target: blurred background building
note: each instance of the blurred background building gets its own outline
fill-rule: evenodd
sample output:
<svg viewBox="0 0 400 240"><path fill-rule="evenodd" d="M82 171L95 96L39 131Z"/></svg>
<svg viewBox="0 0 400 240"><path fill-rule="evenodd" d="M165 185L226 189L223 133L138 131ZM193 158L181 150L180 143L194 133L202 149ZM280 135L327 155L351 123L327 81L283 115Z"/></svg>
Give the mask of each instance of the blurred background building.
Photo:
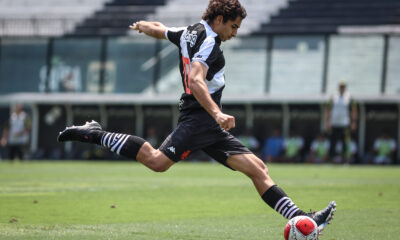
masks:
<svg viewBox="0 0 400 240"><path fill-rule="evenodd" d="M209 1L203 0L0 0L0 127L4 129L12 110L12 104L23 103L32 120L30 147L30 158L43 159L108 159L114 156L87 145L70 143L62 144L56 142L56 136L66 125L79 124L92 119L101 122L105 129L139 135L159 143L175 126L178 114L177 105L182 89L178 66L178 52L170 42L151 39L129 31L128 26L138 20L155 20L176 27L192 24L199 21ZM308 156L312 142L319 133L325 132L325 114L328 100L337 89L339 82L346 81L348 89L357 105L358 117L356 130L350 135L357 147L356 163L374 162L374 142L384 133L395 142L395 149L390 152L390 163L400 163L400 42L400 0L241 0L248 12L248 17L242 24L238 38L222 45L227 63L226 76L227 86L224 91L223 106L225 112L236 116L237 126L233 133L239 135L249 129L260 144L256 151L261 153L263 144L272 134L273 130L279 129L283 138L288 138L292 128L304 139L299 155L303 160ZM7 158L2 150L2 157Z"/></svg>

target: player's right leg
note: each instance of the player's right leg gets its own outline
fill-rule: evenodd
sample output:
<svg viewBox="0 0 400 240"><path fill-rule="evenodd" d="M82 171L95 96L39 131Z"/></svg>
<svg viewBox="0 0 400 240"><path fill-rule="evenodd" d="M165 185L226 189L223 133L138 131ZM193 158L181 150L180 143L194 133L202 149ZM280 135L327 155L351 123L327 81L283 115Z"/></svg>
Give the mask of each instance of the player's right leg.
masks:
<svg viewBox="0 0 400 240"><path fill-rule="evenodd" d="M59 142L76 141L101 145L111 151L115 153L131 159L136 159L144 165L154 171L159 172L164 172L176 162L169 159L165 154L158 150L153 148L150 143L139 137L131 135L118 133L114 133L103 131L99 123L93 121L91 122L87 122L85 125L68 127L60 133L57 139Z"/></svg>
<svg viewBox="0 0 400 240"><path fill-rule="evenodd" d="M317 212L311 213L307 213L303 211L298 207L295 204L286 194L281 188L276 185L269 175L268 169L262 161L258 157L253 154L237 154L229 157L226 162L228 166L245 174L252 180L255 187L262 198L268 205L284 217L290 219L296 216L305 215L311 217L317 224L321 232L325 227L332 220L334 212L336 211L336 203L333 201L329 203L327 207Z"/></svg>

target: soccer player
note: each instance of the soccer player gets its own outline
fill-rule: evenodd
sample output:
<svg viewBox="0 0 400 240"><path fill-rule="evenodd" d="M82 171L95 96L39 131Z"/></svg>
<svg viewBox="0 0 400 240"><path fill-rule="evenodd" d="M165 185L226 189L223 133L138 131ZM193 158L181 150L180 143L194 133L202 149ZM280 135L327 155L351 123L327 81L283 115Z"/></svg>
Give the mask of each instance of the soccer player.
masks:
<svg viewBox="0 0 400 240"><path fill-rule="evenodd" d="M228 131L235 127L235 118L222 112L220 102L225 83L224 74L225 59L220 47L221 43L236 37L242 21L246 17L247 13L238 0L211 0L200 22L187 27L179 28L167 28L162 23L156 22L139 21L130 26L131 29L158 39L167 39L177 46L179 50L181 75L184 92L181 97L179 105L180 114L177 126L173 132L167 137L160 147L156 149L143 139L137 136L103 131L100 125L96 121L88 122L82 126L73 126L65 129L58 137L58 141L79 141L101 145L114 152L129 158L135 159L156 172L164 172L177 162L186 158L190 153L200 149L228 168L242 172L250 178L261 197L267 204L285 217L289 219L299 215L307 215L313 218L322 230L331 219L336 209L336 204L333 200L325 209L315 213L306 213L297 207L282 189L278 187L270 177L267 168L264 163L233 136Z"/></svg>

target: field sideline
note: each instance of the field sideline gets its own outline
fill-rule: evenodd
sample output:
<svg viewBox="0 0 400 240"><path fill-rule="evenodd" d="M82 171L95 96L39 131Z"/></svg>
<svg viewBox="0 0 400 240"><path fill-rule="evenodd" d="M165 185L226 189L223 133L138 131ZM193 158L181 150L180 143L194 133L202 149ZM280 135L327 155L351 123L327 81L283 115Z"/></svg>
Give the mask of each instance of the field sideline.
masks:
<svg viewBox="0 0 400 240"><path fill-rule="evenodd" d="M208 163L178 163L165 173L154 173L139 164L130 162L47 162L26 162L18 163L0 162L0 236L1 240L89 239L93 240L106 239L169 239L173 240L182 239L267 239L276 240L283 239L283 230L286 220L268 207L257 194L249 179L240 173L232 171L218 164ZM388 240L399 239L400 215L400 167L349 166L285 165L271 164L269 168L272 177L300 207L307 211L311 208L318 210L323 207L331 200L337 200L338 210L334 220L320 239L325 240Z"/></svg>

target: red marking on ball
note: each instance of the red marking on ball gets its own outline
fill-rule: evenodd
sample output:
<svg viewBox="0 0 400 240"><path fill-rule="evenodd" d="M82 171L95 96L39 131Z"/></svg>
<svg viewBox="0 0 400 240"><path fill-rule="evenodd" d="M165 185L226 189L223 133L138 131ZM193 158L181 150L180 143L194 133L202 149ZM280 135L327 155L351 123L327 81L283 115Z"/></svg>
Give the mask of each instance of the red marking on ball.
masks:
<svg viewBox="0 0 400 240"><path fill-rule="evenodd" d="M287 223L284 229L284 236L285 240L288 240L289 239L289 235L291 227L289 223Z"/></svg>
<svg viewBox="0 0 400 240"><path fill-rule="evenodd" d="M310 219L306 218L303 218L296 222L296 227L302 234L306 236L310 234L315 228L314 224L313 223Z"/></svg>

